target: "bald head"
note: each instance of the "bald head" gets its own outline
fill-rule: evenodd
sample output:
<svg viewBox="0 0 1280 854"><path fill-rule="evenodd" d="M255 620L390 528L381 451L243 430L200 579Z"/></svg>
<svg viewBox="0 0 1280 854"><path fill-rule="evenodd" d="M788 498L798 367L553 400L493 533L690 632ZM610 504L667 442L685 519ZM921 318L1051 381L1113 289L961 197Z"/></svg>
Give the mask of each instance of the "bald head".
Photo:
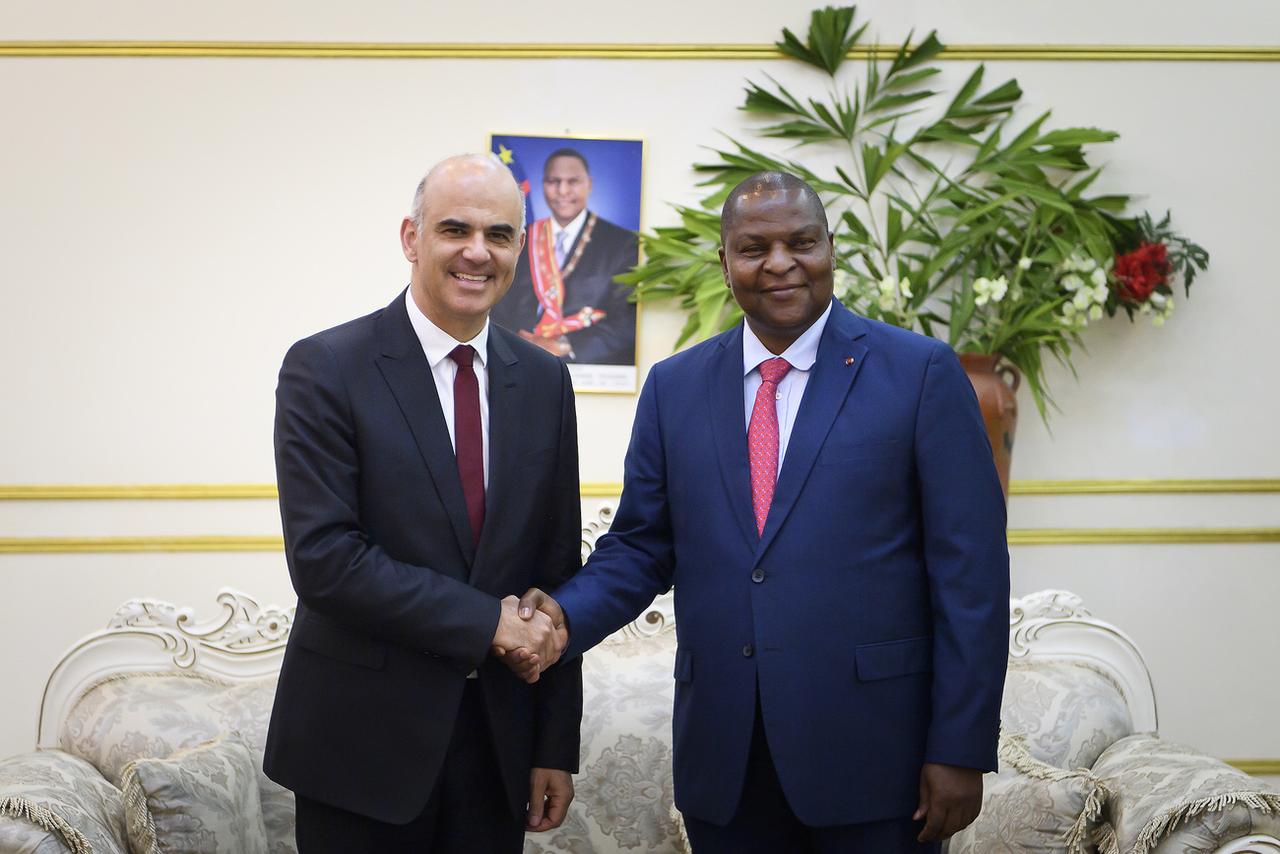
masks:
<svg viewBox="0 0 1280 854"><path fill-rule="evenodd" d="M519 231L525 230L525 207L523 194L507 166L493 153L474 153L451 156L433 165L417 185L414 195L409 216L418 230L422 228L424 205L433 188L445 181L450 183L474 181L487 183L496 182L501 186L503 193L509 190L512 199L519 211Z"/></svg>
<svg viewBox="0 0 1280 854"><path fill-rule="evenodd" d="M816 191L803 180L789 173L774 171L765 171L751 175L733 188L724 202L721 217L721 243L725 243L726 237L737 220L743 205L759 200L763 196L771 194L796 194L821 222L825 233L829 228L825 208Z"/></svg>

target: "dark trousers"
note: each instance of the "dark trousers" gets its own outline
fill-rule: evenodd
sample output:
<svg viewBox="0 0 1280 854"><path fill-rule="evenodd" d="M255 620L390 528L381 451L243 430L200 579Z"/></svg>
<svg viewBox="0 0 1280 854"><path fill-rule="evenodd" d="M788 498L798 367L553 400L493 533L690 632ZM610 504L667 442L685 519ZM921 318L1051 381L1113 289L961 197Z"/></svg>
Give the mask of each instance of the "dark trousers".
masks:
<svg viewBox="0 0 1280 854"><path fill-rule="evenodd" d="M765 736L758 700L755 722L743 791L735 815L727 826L719 826L685 814L684 820L694 854L885 854L935 854L941 849L937 843L922 844L916 840L924 823L904 819L831 827L814 828L802 824L788 805L774 766Z"/></svg>
<svg viewBox="0 0 1280 854"><path fill-rule="evenodd" d="M390 852L410 854L518 854L523 848L524 818L512 816L504 793L477 680L468 680L441 776L422 813L405 826L384 823L300 796L296 797L296 837L299 854L386 854Z"/></svg>

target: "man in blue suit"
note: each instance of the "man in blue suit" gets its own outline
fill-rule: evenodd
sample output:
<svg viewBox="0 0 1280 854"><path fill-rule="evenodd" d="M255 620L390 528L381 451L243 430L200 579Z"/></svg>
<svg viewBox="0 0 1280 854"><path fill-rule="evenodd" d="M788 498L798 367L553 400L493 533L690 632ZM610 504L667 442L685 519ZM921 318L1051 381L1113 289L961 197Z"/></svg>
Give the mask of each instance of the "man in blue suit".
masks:
<svg viewBox="0 0 1280 854"><path fill-rule="evenodd" d="M981 805L981 772L995 768L999 707L1007 654L1008 561L1004 503L975 395L954 353L944 343L854 315L833 300L833 244L822 203L811 187L792 175L761 172L737 186L724 203L721 256L725 280L745 314L745 324L653 366L640 396L616 520L583 570L551 596L531 589L521 601L522 616L543 610L570 630L568 657L587 649L640 613L656 595L675 585L678 644L673 724L675 795L697 852L925 852L975 819Z"/></svg>

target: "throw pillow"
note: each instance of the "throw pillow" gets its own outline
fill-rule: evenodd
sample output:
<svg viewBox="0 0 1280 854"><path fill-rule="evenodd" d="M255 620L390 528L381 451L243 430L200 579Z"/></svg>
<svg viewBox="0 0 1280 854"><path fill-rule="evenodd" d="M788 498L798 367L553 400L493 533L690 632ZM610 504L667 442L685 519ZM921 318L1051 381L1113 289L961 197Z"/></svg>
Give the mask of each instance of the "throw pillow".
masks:
<svg viewBox="0 0 1280 854"><path fill-rule="evenodd" d="M122 777L129 842L132 854L266 854L267 846L255 764L249 749L237 741L226 737L178 752L164 759L137 759L125 767Z"/></svg>
<svg viewBox="0 0 1280 854"><path fill-rule="evenodd" d="M1280 795L1259 780L1192 749L1162 740L1153 732L1126 737L1107 749L1092 770L1103 779L1114 794L1107 808L1110 821L1106 835L1114 838L1114 844L1103 847L1135 854L1188 854L1214 851L1234 839L1259 833L1280 837Z"/></svg>
<svg viewBox="0 0 1280 854"><path fill-rule="evenodd" d="M1108 794L1098 779L1085 769L1063 770L1038 760L1028 751L1024 736L1002 733L999 746L1000 770L984 776L984 795L980 814L974 822L949 840L947 854L1048 854L1053 851L1071 854L1088 854L1094 850L1090 838Z"/></svg>

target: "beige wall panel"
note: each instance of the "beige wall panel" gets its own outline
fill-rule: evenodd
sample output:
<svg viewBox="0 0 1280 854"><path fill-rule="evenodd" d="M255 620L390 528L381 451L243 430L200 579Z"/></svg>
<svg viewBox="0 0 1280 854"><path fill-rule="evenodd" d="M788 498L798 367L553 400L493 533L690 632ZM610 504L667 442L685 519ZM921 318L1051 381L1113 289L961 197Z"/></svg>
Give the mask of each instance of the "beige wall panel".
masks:
<svg viewBox="0 0 1280 854"><path fill-rule="evenodd" d="M721 128L739 134L748 124L737 109L744 79L767 72L807 93L818 79L789 63L744 61L0 59L6 133L0 168L0 483L268 482L274 480L270 439L275 371L292 340L385 305L408 279L395 234L421 170L443 155L485 147L489 131L639 137L648 140L643 219L649 227L673 221L667 203L697 199L690 168ZM1259 93L1280 91L1280 63L992 63L987 80L1016 76L1027 93L1026 117L1052 106L1055 124L1089 124L1119 130L1102 187L1144 193L1143 205L1158 213L1173 207L1179 228L1212 251L1213 266L1163 330L1115 319L1088 330L1077 379L1060 369L1049 377L1062 410L1046 430L1023 394L1014 478L1280 477L1272 319L1280 314L1280 290L1272 286L1275 177L1270 167L1280 114L1259 107ZM1102 617L1131 632L1152 663L1166 733L1227 757L1280 758L1274 715L1280 692L1265 665L1280 653L1273 603L1280 599L1280 548L1266 545L1015 548L1015 593L1051 586L1073 589ZM771 42L782 24L803 28L805 15L765 1L627 5L569 1L556 16L527 5L474 11L438 3L383 3L373 9L336 3L105 4L80 1L0 6L1 39L198 39L447 42ZM43 678L69 642L99 627L117 603L142 594L207 608L224 585L282 605L293 601L281 553L133 555L0 555L1 756L30 746ZM880 2L861 5L885 41L935 26L950 43L1280 45L1280 11L1266 0L1201 5L1164 3ZM0 536L278 535L278 514L272 501L186 502L0 502ZM1276 495L1015 497L1012 527L1280 527ZM582 396L579 400L584 481L619 481L634 405L632 397ZM661 306L643 310L641 370L668 353L683 318ZM954 85L972 66L946 62L943 79Z"/></svg>

